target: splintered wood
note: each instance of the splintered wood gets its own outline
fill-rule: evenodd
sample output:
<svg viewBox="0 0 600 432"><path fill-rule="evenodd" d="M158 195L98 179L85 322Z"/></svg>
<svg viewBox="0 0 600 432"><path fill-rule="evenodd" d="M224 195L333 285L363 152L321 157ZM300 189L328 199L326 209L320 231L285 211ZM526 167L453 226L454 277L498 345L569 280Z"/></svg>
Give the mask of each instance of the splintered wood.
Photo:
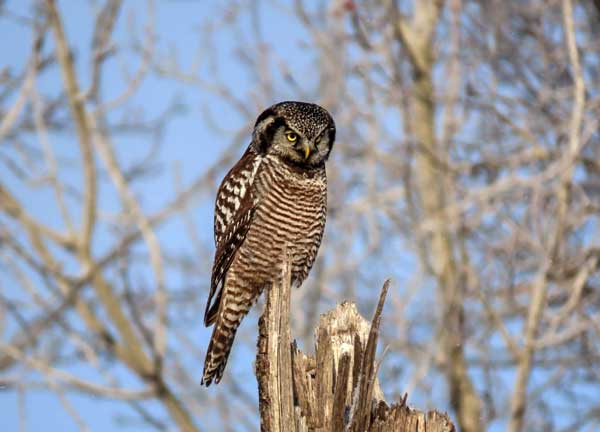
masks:
<svg viewBox="0 0 600 432"><path fill-rule="evenodd" d="M406 404L406 398L389 406L385 401L376 376L377 366L375 356L382 310L389 284L385 282L373 320L371 324L358 314L355 304L345 302L321 316L319 324L315 331L316 343L315 356L307 356L298 349L295 341L291 341L289 321L290 279L287 265L282 272L281 283L269 290L265 310L259 321L259 333L256 369L259 388L259 401L262 431L339 431L360 432L369 431L430 432L454 432L454 427L447 415L433 411L425 413L410 409Z"/></svg>

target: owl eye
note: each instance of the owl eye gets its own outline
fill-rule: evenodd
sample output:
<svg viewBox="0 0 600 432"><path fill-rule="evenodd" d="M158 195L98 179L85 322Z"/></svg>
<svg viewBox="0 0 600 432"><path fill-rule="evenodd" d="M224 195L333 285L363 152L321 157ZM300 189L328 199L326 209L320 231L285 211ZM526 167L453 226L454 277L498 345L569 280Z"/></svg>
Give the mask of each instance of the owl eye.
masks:
<svg viewBox="0 0 600 432"><path fill-rule="evenodd" d="M296 133L289 131L285 133L286 137L289 142L293 142L297 141L298 137L298 136Z"/></svg>

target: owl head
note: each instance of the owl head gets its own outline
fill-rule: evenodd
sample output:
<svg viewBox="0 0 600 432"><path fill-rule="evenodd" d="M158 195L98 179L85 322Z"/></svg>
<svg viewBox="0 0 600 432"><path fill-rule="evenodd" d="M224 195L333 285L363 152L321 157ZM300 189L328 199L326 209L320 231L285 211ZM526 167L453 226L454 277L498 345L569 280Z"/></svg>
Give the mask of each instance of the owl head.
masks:
<svg viewBox="0 0 600 432"><path fill-rule="evenodd" d="M286 101L274 105L265 110L257 119L253 133L253 140L251 145L257 153L263 155L274 154L286 163L305 169L322 167L330 154L335 138L335 123L330 114L323 108L315 104L302 102Z"/></svg>

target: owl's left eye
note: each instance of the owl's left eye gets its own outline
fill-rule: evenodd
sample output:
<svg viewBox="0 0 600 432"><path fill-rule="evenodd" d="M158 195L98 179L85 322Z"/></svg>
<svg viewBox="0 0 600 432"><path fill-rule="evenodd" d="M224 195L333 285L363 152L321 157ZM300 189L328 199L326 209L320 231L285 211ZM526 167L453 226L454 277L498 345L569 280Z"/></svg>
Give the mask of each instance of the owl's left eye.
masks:
<svg viewBox="0 0 600 432"><path fill-rule="evenodd" d="M286 137L287 138L289 142L293 142L297 141L298 137L298 136L296 133L289 131L285 133Z"/></svg>

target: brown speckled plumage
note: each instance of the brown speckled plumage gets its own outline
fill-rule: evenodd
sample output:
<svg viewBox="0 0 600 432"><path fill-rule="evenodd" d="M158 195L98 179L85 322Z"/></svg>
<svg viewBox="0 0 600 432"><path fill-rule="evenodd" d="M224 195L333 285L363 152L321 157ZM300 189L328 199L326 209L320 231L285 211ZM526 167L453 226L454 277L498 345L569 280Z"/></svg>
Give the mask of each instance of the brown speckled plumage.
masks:
<svg viewBox="0 0 600 432"><path fill-rule="evenodd" d="M327 185L325 163L334 141L335 127L332 119L326 111L317 105L297 102L285 102L273 106L261 114L257 120L252 142L240 160L225 177L218 192L215 209L215 234L216 250L210 293L205 315L205 324L214 326L205 361L202 383L208 385L221 379L237 328L243 318L265 288L269 288L280 273L285 248L292 260L292 281L297 287L306 279L318 252L325 224L327 203ZM298 134L297 140L289 142L282 138L287 130ZM306 145L312 150L308 158L302 157Z"/></svg>

